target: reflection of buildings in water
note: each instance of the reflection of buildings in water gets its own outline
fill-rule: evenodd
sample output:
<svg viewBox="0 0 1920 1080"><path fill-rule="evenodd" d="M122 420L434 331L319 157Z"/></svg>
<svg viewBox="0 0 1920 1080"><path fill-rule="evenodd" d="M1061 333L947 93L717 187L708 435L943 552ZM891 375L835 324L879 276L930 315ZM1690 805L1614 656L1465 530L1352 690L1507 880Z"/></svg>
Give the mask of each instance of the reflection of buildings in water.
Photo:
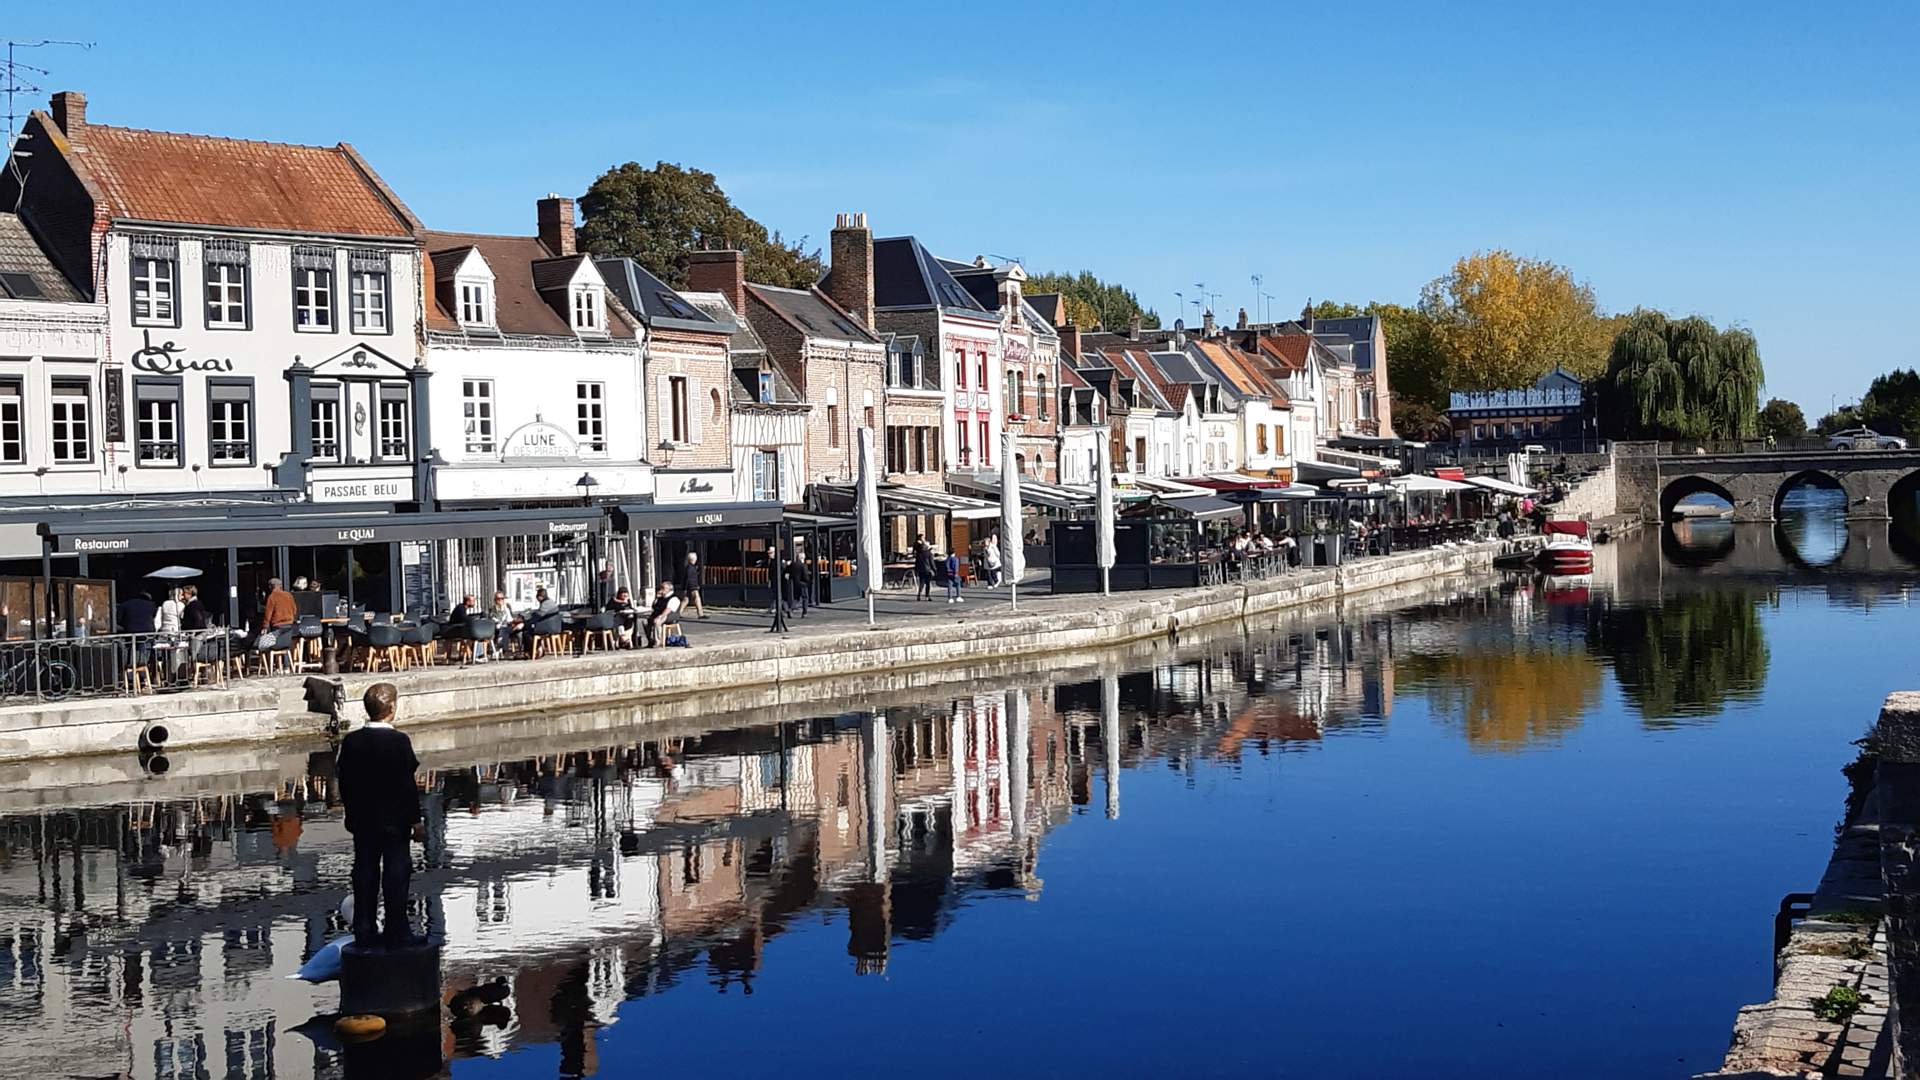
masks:
<svg viewBox="0 0 1920 1080"><path fill-rule="evenodd" d="M884 971L890 936L931 935L966 887L1039 887L1032 875L1041 832L1064 817L1069 794L1063 729L1043 696L1023 691L961 699L942 722L909 714L890 724L868 718L802 732L727 732L669 747L647 745L458 770L428 779L429 851L414 886L417 913L448 939L444 959L448 995L499 978L511 989L498 1008L507 1022L455 1024L457 1052L498 1055L527 1042L557 1042L565 1071L592 1073L595 1029L615 1022L621 1001L670 987L703 956L709 984L749 991L767 941L804 908L845 906L856 971ZM36 1061L52 1074L330 1076L341 1062L284 1029L331 1007L336 991L286 979L308 954L342 930L332 911L344 889L350 846L336 810L321 802L260 808L235 799L8 819L0 857L0 1023L12 1066ZM885 828L867 828L877 806Z"/></svg>

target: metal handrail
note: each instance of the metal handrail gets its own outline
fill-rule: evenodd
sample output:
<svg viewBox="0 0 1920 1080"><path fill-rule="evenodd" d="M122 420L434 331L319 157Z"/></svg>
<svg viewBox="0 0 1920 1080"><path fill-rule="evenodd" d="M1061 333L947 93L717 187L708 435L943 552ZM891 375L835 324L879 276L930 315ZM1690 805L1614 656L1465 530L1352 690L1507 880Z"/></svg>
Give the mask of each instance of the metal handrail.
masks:
<svg viewBox="0 0 1920 1080"><path fill-rule="evenodd" d="M235 654L231 633L223 628L165 633L91 634L82 636L0 641L0 704L21 701L52 702L74 697L91 698L129 697L200 684L200 674L209 675L208 682L224 683Z"/></svg>

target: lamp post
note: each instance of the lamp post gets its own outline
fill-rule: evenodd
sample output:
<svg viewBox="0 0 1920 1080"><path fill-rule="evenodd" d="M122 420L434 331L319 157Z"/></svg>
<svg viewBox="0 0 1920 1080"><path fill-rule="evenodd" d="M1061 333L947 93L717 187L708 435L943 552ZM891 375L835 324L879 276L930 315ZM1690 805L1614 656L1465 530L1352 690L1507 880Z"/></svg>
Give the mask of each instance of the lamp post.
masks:
<svg viewBox="0 0 1920 1080"><path fill-rule="evenodd" d="M604 605L602 564L604 547L601 542L601 526L595 525L588 538L590 579L588 583L593 604L596 611ZM583 492L583 506L591 507L593 503L593 491L600 483L589 473L583 473L574 485Z"/></svg>

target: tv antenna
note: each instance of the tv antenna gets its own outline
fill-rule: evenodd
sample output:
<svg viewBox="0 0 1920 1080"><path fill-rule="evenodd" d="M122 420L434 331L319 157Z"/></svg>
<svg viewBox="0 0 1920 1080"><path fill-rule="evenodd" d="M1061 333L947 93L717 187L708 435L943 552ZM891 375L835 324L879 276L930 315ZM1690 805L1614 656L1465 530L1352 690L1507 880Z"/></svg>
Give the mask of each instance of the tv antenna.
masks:
<svg viewBox="0 0 1920 1080"><path fill-rule="evenodd" d="M1253 316L1256 322L1261 321L1260 307L1259 300L1263 283L1263 276L1259 274L1252 274L1251 279L1255 295L1255 300Z"/></svg>
<svg viewBox="0 0 1920 1080"><path fill-rule="evenodd" d="M93 42L58 39L43 39L27 41L6 39L6 59L0 62L0 91L5 95L5 117L8 148L6 167L13 174L17 191L23 193L26 175L20 160L31 156L31 152L19 149L21 118L15 100L20 95L44 92L37 80L50 75L48 70L25 62L17 55L24 50L53 47L77 47L91 50Z"/></svg>

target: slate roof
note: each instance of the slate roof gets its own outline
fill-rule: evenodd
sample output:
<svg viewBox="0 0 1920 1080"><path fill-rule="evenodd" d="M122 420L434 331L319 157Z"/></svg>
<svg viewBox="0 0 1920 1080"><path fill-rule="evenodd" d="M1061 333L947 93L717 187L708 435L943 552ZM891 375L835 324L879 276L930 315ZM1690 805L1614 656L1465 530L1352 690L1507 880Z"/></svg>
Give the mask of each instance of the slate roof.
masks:
<svg viewBox="0 0 1920 1080"><path fill-rule="evenodd" d="M634 260L626 257L595 258L595 265L611 291L632 314L651 327L683 330L727 332L727 328L683 294L671 288Z"/></svg>
<svg viewBox="0 0 1920 1080"><path fill-rule="evenodd" d="M0 212L0 299L44 300L54 302L78 302L88 299L55 266L18 216L12 213Z"/></svg>
<svg viewBox="0 0 1920 1080"><path fill-rule="evenodd" d="M748 320L739 316L723 293L688 291L679 294L715 323L730 329L729 353L737 367L744 363L755 367L768 355L768 351Z"/></svg>
<svg viewBox="0 0 1920 1080"><path fill-rule="evenodd" d="M1028 304L1047 325L1056 329L1064 324L1066 317L1066 308L1063 295L1058 293L1041 293L1039 294L1027 294L1025 298Z"/></svg>
<svg viewBox="0 0 1920 1080"><path fill-rule="evenodd" d="M1102 354L1115 368L1122 378L1134 382L1137 396L1143 399L1150 408L1177 412L1177 406L1169 393L1170 383L1155 363L1149 348L1137 345L1132 347L1102 350Z"/></svg>
<svg viewBox="0 0 1920 1080"><path fill-rule="evenodd" d="M937 306L984 312L989 310L955 279L944 261L934 257L912 236L875 239L874 246L875 307L881 310L893 309L906 310L931 308ZM822 288L830 287L832 272L830 268L822 280Z"/></svg>
<svg viewBox="0 0 1920 1080"><path fill-rule="evenodd" d="M1315 319L1312 324L1314 335L1326 345L1352 343L1352 358L1356 369L1364 371L1372 370L1375 360L1373 353L1373 341L1377 317L1369 315L1331 319ZM1328 340L1335 337L1346 338L1345 342Z"/></svg>
<svg viewBox="0 0 1920 1080"><path fill-rule="evenodd" d="M186 224L373 237L407 237L417 230L417 220L346 142L329 147L267 142L129 128L88 123L79 144L69 143L68 157L96 181L114 218Z"/></svg>
<svg viewBox="0 0 1920 1080"><path fill-rule="evenodd" d="M564 286L586 256L558 257L537 237L503 236L423 230L420 235L436 286L426 313L428 329L456 332L463 331L454 308L452 274L468 251L477 250L493 271L496 327L502 333L574 338L564 290L551 284L556 280ZM605 313L609 339L633 340L634 328L611 304ZM543 295L539 282L549 289Z"/></svg>
<svg viewBox="0 0 1920 1080"><path fill-rule="evenodd" d="M836 305L819 289L791 289L750 283L746 285L748 292L804 333L811 336L839 340L877 343L879 339Z"/></svg>

